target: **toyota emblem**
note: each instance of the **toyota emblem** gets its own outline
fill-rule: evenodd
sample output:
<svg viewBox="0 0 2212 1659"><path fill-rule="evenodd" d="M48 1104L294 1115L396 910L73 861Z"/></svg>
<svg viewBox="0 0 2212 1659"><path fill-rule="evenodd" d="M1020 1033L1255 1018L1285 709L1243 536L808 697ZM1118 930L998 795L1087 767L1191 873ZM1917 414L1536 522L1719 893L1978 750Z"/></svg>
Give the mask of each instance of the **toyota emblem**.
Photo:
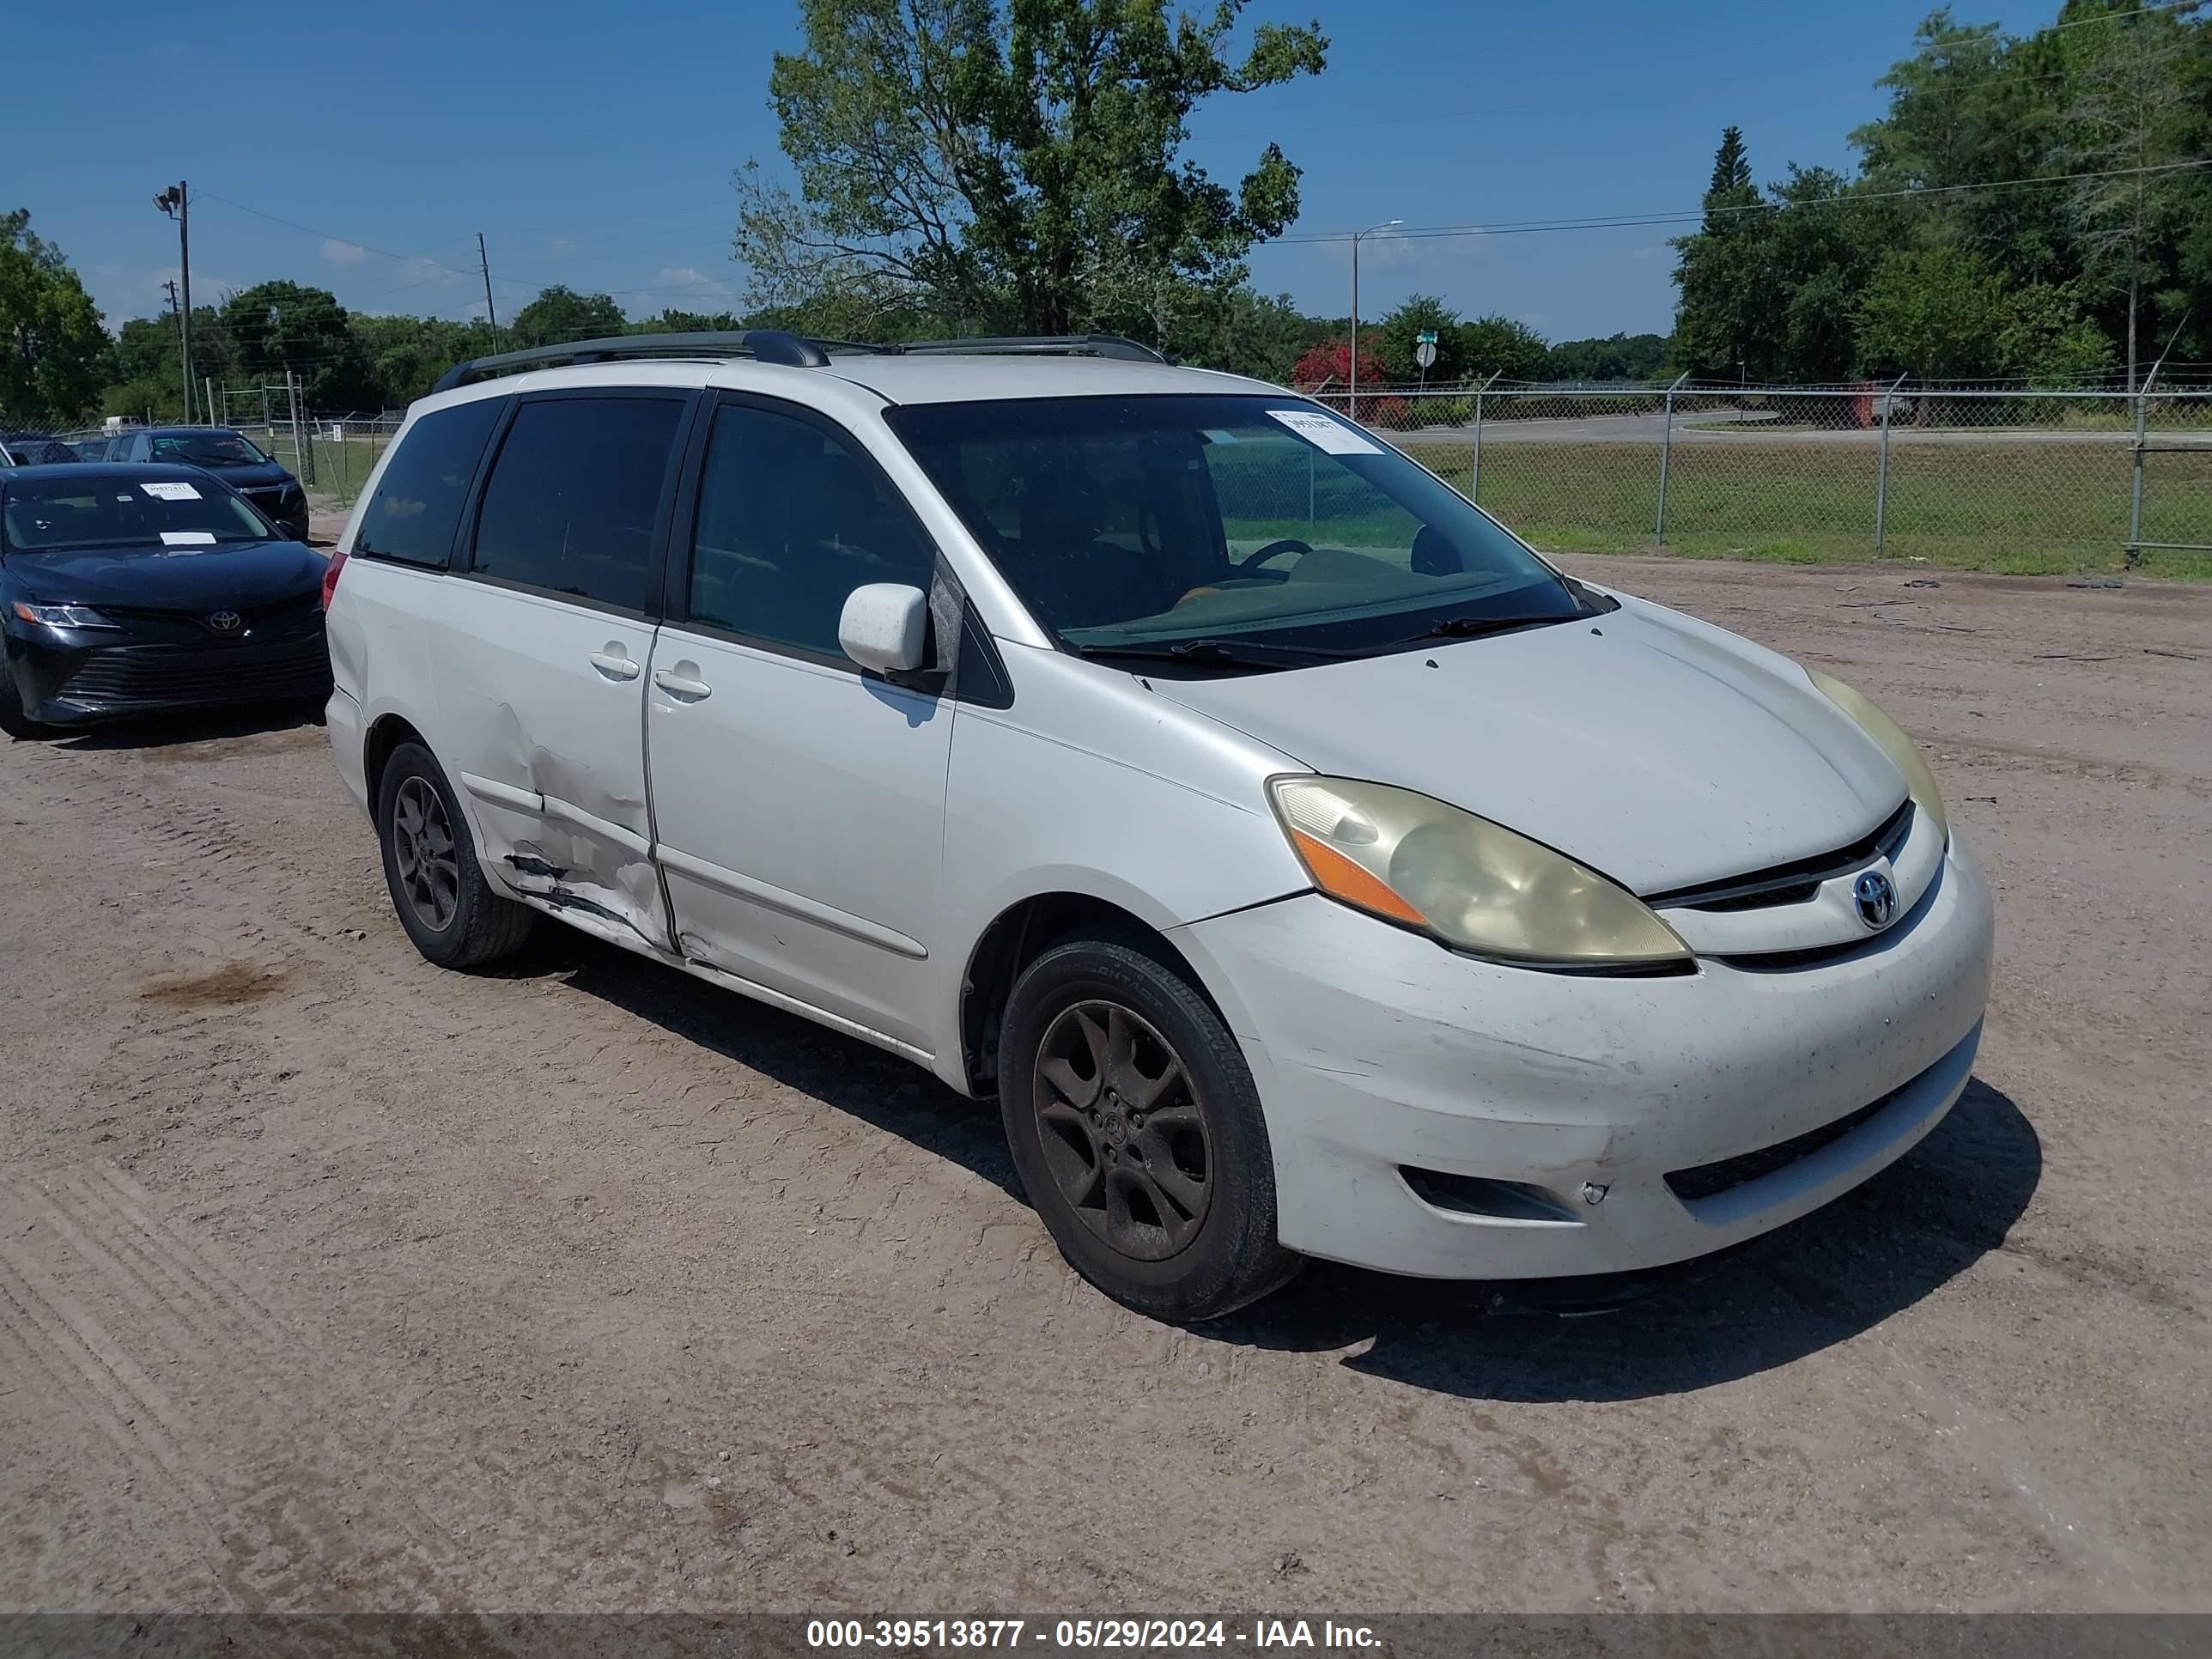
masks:
<svg viewBox="0 0 2212 1659"><path fill-rule="evenodd" d="M219 611L210 615L207 618L208 625L215 631L227 633L237 631L241 624L241 618L239 613L233 611Z"/></svg>
<svg viewBox="0 0 2212 1659"><path fill-rule="evenodd" d="M1887 874L1878 870L1869 870L1859 875L1853 884L1853 898L1859 918L1870 930L1878 930L1887 926L1894 917L1897 903L1897 894L1893 882Z"/></svg>

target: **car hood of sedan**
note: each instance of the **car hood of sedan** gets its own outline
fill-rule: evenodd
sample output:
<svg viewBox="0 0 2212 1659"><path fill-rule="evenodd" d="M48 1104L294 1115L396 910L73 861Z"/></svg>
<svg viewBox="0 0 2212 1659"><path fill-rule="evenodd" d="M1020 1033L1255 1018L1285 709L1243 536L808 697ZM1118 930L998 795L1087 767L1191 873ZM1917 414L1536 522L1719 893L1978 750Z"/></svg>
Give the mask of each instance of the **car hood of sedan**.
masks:
<svg viewBox="0 0 2212 1659"><path fill-rule="evenodd" d="M197 460L189 463L239 489L260 489L294 482L292 474L280 463L272 459L252 462Z"/></svg>
<svg viewBox="0 0 2212 1659"><path fill-rule="evenodd" d="M275 603L318 587L326 566L321 556L297 542L271 540L161 549L99 550L64 554L10 554L6 572L27 599L46 602L165 610L248 609Z"/></svg>
<svg viewBox="0 0 2212 1659"><path fill-rule="evenodd" d="M1630 599L1620 610L1593 617L1293 672L1206 679L1152 680L1154 690L1327 774L1397 785L1447 801L1565 852L1641 894L1706 883L1832 851L1870 832L1904 798L1905 782L1881 750L1784 658L1656 606Z"/></svg>

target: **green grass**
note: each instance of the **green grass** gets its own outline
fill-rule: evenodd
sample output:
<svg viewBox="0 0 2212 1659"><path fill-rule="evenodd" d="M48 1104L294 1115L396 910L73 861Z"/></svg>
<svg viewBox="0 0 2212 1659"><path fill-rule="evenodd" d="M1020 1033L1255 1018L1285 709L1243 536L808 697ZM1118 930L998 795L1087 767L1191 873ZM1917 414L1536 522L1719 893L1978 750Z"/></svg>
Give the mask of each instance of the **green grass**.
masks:
<svg viewBox="0 0 2212 1659"><path fill-rule="evenodd" d="M1480 502L1542 550L1588 552L1668 552L1686 556L1802 563L1873 560L1877 453L1870 445L1678 444L1669 463L1665 546L1654 547L1658 459L1651 445L1498 442L1484 447ZM2123 542L2128 538L2130 459L2126 446L1897 442L1892 448L1882 559L2024 575L2124 569ZM2212 543L2212 453L2152 454L2147 464L2142 533L2147 541ZM2212 554L2151 551L2142 556L2142 574L2212 582ZM1411 444L1407 452L1462 489L1469 483L1468 444Z"/></svg>
<svg viewBox="0 0 2212 1659"><path fill-rule="evenodd" d="M326 428L308 441L314 460L314 480L308 489L319 506L336 502L349 503L357 495L388 441L388 434L380 433L376 437L350 436L340 442L330 440ZM297 476L304 477L289 427L280 426L271 434L255 425L240 429Z"/></svg>

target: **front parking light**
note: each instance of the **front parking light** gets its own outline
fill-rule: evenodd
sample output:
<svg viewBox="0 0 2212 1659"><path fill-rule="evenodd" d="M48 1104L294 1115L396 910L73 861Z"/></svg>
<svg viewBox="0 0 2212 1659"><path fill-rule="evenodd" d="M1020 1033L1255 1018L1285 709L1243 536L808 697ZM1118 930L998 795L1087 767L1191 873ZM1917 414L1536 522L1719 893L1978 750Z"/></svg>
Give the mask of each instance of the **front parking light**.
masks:
<svg viewBox="0 0 2212 1659"><path fill-rule="evenodd" d="M1519 965L1570 970L1622 971L1688 963L1689 949L1666 923L1627 890L1547 847L1431 797L1387 785L1307 775L1285 775L1268 781L1269 795L1280 824L1317 889L1332 898L1478 956Z"/></svg>

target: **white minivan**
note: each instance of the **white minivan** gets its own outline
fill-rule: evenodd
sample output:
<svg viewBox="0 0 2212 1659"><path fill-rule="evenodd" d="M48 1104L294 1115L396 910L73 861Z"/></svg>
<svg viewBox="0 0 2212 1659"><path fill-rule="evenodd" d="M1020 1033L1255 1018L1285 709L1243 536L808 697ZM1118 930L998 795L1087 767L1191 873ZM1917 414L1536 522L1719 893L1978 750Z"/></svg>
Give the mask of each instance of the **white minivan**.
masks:
<svg viewBox="0 0 2212 1659"><path fill-rule="evenodd" d="M325 586L337 766L375 823L398 919L427 958L465 969L514 950L538 914L912 1059L964 1094L997 1099L1021 1183L1069 1262L1111 1297L1164 1319L1219 1316L1281 1285L1309 1255L1419 1276L1502 1279L1618 1272L1711 1253L1807 1213L1894 1161L1936 1125L1969 1080L1990 978L1991 898L1912 740L1850 687L1698 620L1568 577L1415 462L1298 395L1101 338L858 349L759 331L593 341L464 364L413 408L348 523Z"/></svg>

